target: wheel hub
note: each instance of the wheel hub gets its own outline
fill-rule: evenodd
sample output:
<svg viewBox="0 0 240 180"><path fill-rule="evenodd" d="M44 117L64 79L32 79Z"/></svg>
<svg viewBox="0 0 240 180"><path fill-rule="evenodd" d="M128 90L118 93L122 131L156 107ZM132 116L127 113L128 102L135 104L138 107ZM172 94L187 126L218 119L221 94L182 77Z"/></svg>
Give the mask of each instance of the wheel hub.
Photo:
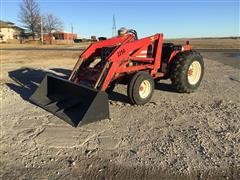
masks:
<svg viewBox="0 0 240 180"><path fill-rule="evenodd" d="M192 85L194 85L198 83L200 79L201 75L201 64L197 61L193 61L188 70L188 82Z"/></svg>
<svg viewBox="0 0 240 180"><path fill-rule="evenodd" d="M139 93L140 97L144 99L144 98L148 97L151 92L151 85L149 81L145 80L140 84L139 91Z"/></svg>

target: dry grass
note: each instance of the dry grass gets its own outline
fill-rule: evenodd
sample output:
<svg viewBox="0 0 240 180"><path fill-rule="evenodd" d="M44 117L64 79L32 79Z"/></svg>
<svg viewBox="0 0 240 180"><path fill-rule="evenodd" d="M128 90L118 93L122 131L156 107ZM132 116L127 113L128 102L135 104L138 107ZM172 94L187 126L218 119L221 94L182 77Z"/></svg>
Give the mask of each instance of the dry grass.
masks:
<svg viewBox="0 0 240 180"><path fill-rule="evenodd" d="M167 39L166 42L172 42L176 44L185 44L186 41L189 40L191 45L196 49L231 49L240 49L240 39L233 39L229 38L225 39L216 38L208 39L194 39L188 38L190 39L185 38L183 39Z"/></svg>
<svg viewBox="0 0 240 180"><path fill-rule="evenodd" d="M88 42L82 42L82 43L66 44L57 44L59 45L54 44L50 45L51 44L43 44L45 45L37 44L10 44L6 43L0 44L0 48L2 49L9 48L40 48L38 49L45 48L50 48L48 49L55 48L84 48L90 45L92 43Z"/></svg>
<svg viewBox="0 0 240 180"><path fill-rule="evenodd" d="M165 42L172 42L176 44L185 44L186 41L189 40L191 45L196 49L221 49L240 49L240 39L234 39L228 38L224 39L218 38L200 39L182 38L184 39L166 39ZM31 44L0 44L0 48L2 49L3 48L50 48L48 49L55 48L84 48L88 46L89 46L90 42L84 42L80 43L77 43L65 45L51 45Z"/></svg>
<svg viewBox="0 0 240 180"><path fill-rule="evenodd" d="M14 51L14 50L9 51L1 50L0 62L1 64L0 69L1 75L0 79L0 83L12 81L9 77L8 72L13 71L20 68L26 67L35 69L44 68L49 69L55 67L66 67L64 68L72 69L75 64L77 61L78 57L81 53L81 51L64 51L60 50L54 51L34 50L28 51L30 50L18 50Z"/></svg>
<svg viewBox="0 0 240 180"><path fill-rule="evenodd" d="M59 50L53 51L35 50L28 51L26 50L19 50L13 51L15 50L8 51L2 50L2 60L15 59L24 59L22 58L35 60L38 59L50 59L67 58L77 58L80 54L83 51L77 51Z"/></svg>

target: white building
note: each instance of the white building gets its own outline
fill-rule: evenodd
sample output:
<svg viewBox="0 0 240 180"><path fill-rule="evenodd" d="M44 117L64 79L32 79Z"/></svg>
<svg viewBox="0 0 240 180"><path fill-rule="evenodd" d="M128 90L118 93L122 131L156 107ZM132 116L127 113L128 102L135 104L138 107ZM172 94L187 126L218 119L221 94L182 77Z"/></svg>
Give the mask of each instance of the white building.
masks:
<svg viewBox="0 0 240 180"><path fill-rule="evenodd" d="M0 20L0 42L7 42L9 40L15 39L19 39L21 35L21 33L25 30L17 26L15 26L15 24L11 22L3 21Z"/></svg>

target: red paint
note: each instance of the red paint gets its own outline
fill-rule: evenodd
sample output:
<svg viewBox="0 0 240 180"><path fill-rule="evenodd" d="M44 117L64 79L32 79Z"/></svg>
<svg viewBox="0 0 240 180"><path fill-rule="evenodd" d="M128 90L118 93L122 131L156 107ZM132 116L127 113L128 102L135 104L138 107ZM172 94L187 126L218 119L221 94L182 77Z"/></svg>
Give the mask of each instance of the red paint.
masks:
<svg viewBox="0 0 240 180"><path fill-rule="evenodd" d="M100 42L93 43L80 55L79 60L76 65L74 69L77 70L77 74L74 74L73 78L71 78L71 81L81 83L83 80L86 85L86 82L90 84L89 87L96 87L97 90L105 91L108 87L111 81L126 77L126 75L135 73L139 71L145 71L149 73L153 78L163 77L166 73L160 71L162 55L163 39L163 35L162 33L147 37L142 39L136 40L134 35L130 33L124 36L116 37L111 38ZM104 47L113 48L112 52L107 56L104 65L99 64L99 67L90 68L86 64L94 59L94 57L98 57L101 56L101 52ZM188 42L186 45L184 45L182 50L173 50L168 60L168 63L181 51L191 50L191 47Z"/></svg>

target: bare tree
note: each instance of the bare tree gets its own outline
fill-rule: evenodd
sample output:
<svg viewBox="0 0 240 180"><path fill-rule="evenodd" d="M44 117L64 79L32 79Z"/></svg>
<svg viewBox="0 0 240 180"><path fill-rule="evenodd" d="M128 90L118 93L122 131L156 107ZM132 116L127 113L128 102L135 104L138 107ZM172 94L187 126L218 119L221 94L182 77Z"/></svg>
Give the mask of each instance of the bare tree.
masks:
<svg viewBox="0 0 240 180"><path fill-rule="evenodd" d="M33 38L34 39L35 39L35 35L37 32L39 27L40 21L40 8L38 3L34 0L22 0L21 4L20 5L20 9L19 16L20 20L24 25L30 32Z"/></svg>
<svg viewBox="0 0 240 180"><path fill-rule="evenodd" d="M44 28L46 32L51 33L54 31L58 31L63 29L63 22L57 17L50 13L51 14L46 14L44 18Z"/></svg>

